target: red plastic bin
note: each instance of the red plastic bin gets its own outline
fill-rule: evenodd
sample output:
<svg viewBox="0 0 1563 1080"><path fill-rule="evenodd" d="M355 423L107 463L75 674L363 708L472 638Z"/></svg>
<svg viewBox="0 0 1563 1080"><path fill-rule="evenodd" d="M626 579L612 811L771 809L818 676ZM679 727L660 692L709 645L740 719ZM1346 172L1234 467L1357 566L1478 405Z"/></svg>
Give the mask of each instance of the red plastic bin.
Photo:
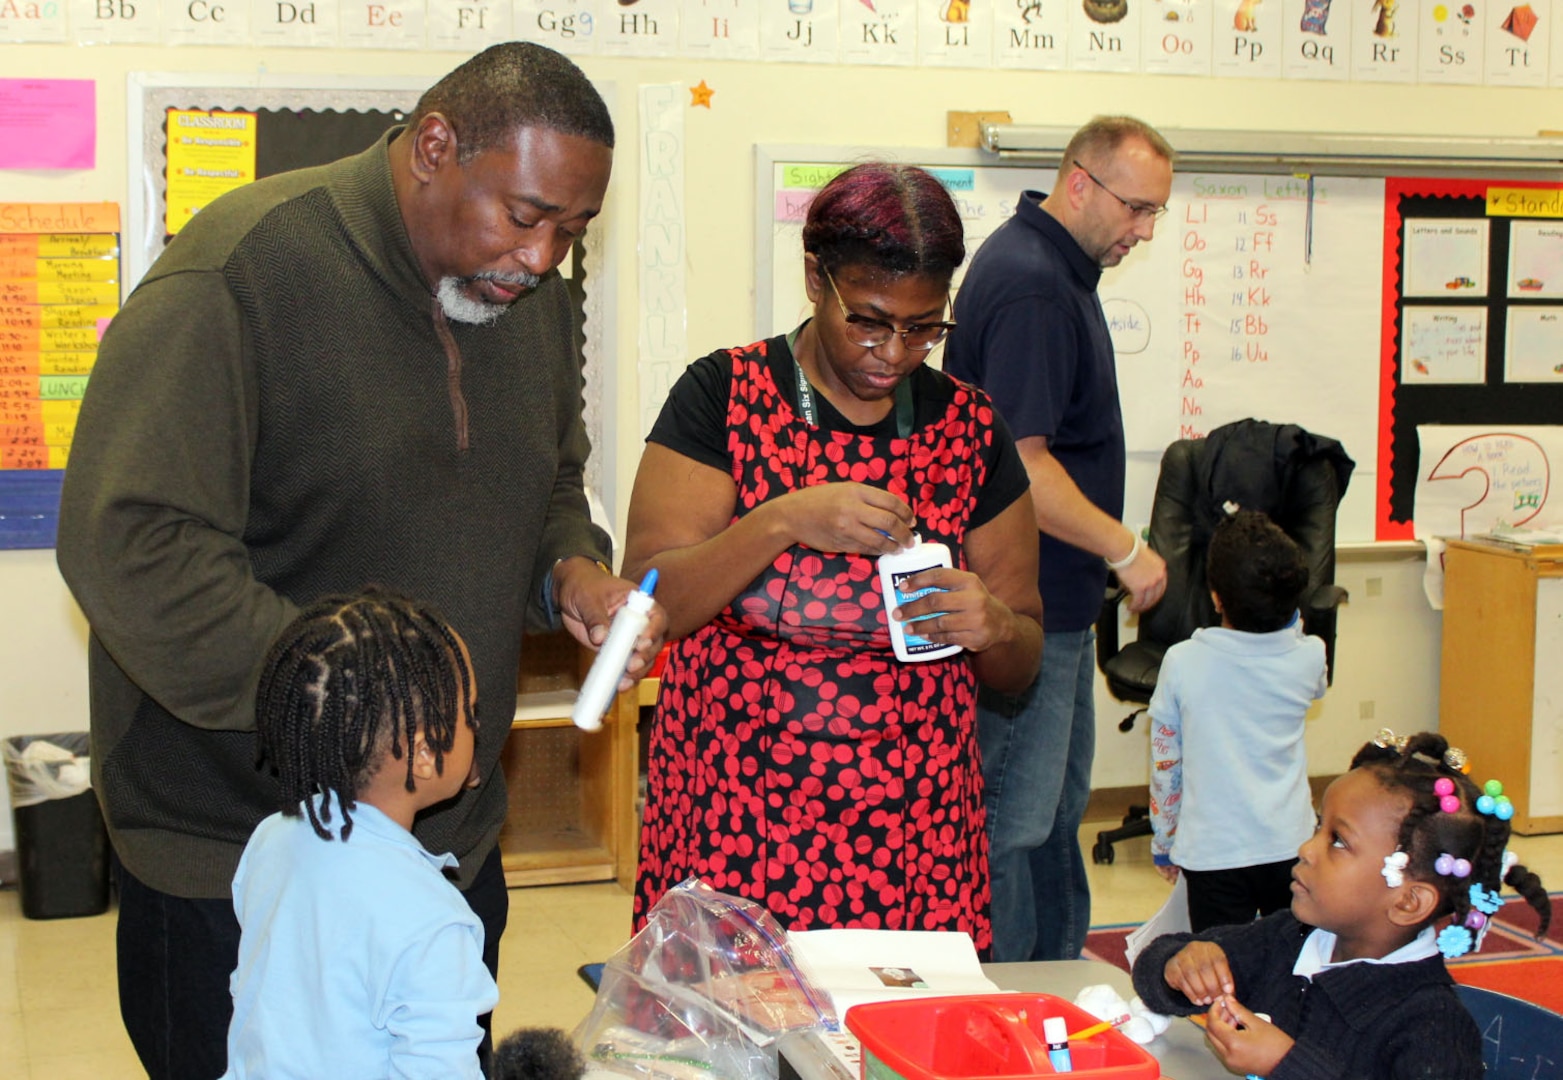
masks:
<svg viewBox="0 0 1563 1080"><path fill-rule="evenodd" d="M1097 1023L1097 1018L1063 999L1044 994L995 994L913 999L858 1005L848 1009L844 1023L862 1044L862 1080L987 1080L1054 1075L1042 1036L1044 1018L1062 1015L1069 1031L1080 1031ZM1162 1073L1155 1057L1114 1029L1070 1043L1073 1075L1098 1080L1158 1080Z"/></svg>

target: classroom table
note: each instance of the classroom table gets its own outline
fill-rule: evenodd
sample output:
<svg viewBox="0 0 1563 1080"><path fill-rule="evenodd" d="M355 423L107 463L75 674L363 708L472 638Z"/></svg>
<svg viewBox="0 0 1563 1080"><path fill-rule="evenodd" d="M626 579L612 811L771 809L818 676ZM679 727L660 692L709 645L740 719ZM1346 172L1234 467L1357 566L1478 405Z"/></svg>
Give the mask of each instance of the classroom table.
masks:
<svg viewBox="0 0 1563 1080"><path fill-rule="evenodd" d="M1047 993L1071 1001L1084 986L1106 983L1127 999L1134 997L1130 975L1115 966L1096 960L1069 961L991 964L983 965L987 976L1003 990ZM1231 1080L1232 1075L1226 1071L1205 1044L1203 1030L1187 1018L1174 1018L1168 1030L1145 1047L1159 1062L1164 1077L1174 1080ZM783 1080L842 1080L820 1051L808 1042L809 1036L791 1036L782 1041Z"/></svg>

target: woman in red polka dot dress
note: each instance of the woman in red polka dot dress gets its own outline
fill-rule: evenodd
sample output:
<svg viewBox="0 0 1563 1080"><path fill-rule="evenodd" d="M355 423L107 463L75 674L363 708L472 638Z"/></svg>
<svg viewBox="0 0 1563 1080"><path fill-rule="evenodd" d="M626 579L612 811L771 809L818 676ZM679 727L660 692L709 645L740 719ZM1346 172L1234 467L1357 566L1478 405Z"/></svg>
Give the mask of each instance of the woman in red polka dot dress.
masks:
<svg viewBox="0 0 1563 1080"><path fill-rule="evenodd" d="M669 396L640 464L630 508L624 574L633 578L656 566L672 640L652 730L635 912L637 929L662 893L690 876L765 904L789 929L852 927L965 931L985 951L989 942L987 846L975 722L976 684L1019 692L1037 673L1041 644L1035 527L1026 476L1010 436L985 394L924 365L930 350L946 335L950 279L965 255L959 214L938 180L916 168L870 163L840 173L812 201L804 227L805 281L814 316L790 334L708 356L690 365ZM901 607L905 619L942 612L918 625L918 635L966 650L943 660L902 663L892 652L875 559L913 543L913 534L948 545L956 566L926 571L908 584L946 590Z"/></svg>

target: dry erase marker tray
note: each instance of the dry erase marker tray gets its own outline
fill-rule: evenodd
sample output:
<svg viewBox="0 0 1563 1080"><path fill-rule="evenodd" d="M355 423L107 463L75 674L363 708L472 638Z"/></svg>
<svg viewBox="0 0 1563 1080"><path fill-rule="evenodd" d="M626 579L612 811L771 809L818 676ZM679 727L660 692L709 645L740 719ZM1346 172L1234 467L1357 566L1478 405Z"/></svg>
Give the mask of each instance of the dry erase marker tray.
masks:
<svg viewBox="0 0 1563 1080"><path fill-rule="evenodd" d="M1047 994L992 994L888 1001L855 1006L846 1011L845 1024L862 1045L862 1080L994 1080L1054 1075L1042 1035L1044 1018L1062 1015L1069 1031L1082 1031L1098 1022L1094 1016L1064 1000ZM1080 1040L1069 1041L1073 1075L1094 1080L1158 1080L1162 1073L1155 1057L1114 1029Z"/></svg>

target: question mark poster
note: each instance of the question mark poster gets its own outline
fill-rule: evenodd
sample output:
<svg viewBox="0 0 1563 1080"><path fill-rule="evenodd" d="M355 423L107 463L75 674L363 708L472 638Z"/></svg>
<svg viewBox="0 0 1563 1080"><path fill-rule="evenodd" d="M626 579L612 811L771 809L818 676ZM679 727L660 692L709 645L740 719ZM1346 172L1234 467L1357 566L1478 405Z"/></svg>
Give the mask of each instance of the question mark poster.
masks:
<svg viewBox="0 0 1563 1080"><path fill-rule="evenodd" d="M1423 590L1434 610L1443 609L1443 554L1445 541L1519 529L1543 535L1563 529L1563 497L1551 497L1553 463L1563 462L1563 426L1509 426L1422 425L1417 428L1421 462L1415 491L1414 536L1428 546Z"/></svg>
<svg viewBox="0 0 1563 1080"><path fill-rule="evenodd" d="M1549 498L1554 463L1563 463L1563 426L1492 426L1424 425L1417 428L1421 463L1416 490L1414 519L1417 538L1465 538L1504 529L1554 529L1563 526L1563 498Z"/></svg>

